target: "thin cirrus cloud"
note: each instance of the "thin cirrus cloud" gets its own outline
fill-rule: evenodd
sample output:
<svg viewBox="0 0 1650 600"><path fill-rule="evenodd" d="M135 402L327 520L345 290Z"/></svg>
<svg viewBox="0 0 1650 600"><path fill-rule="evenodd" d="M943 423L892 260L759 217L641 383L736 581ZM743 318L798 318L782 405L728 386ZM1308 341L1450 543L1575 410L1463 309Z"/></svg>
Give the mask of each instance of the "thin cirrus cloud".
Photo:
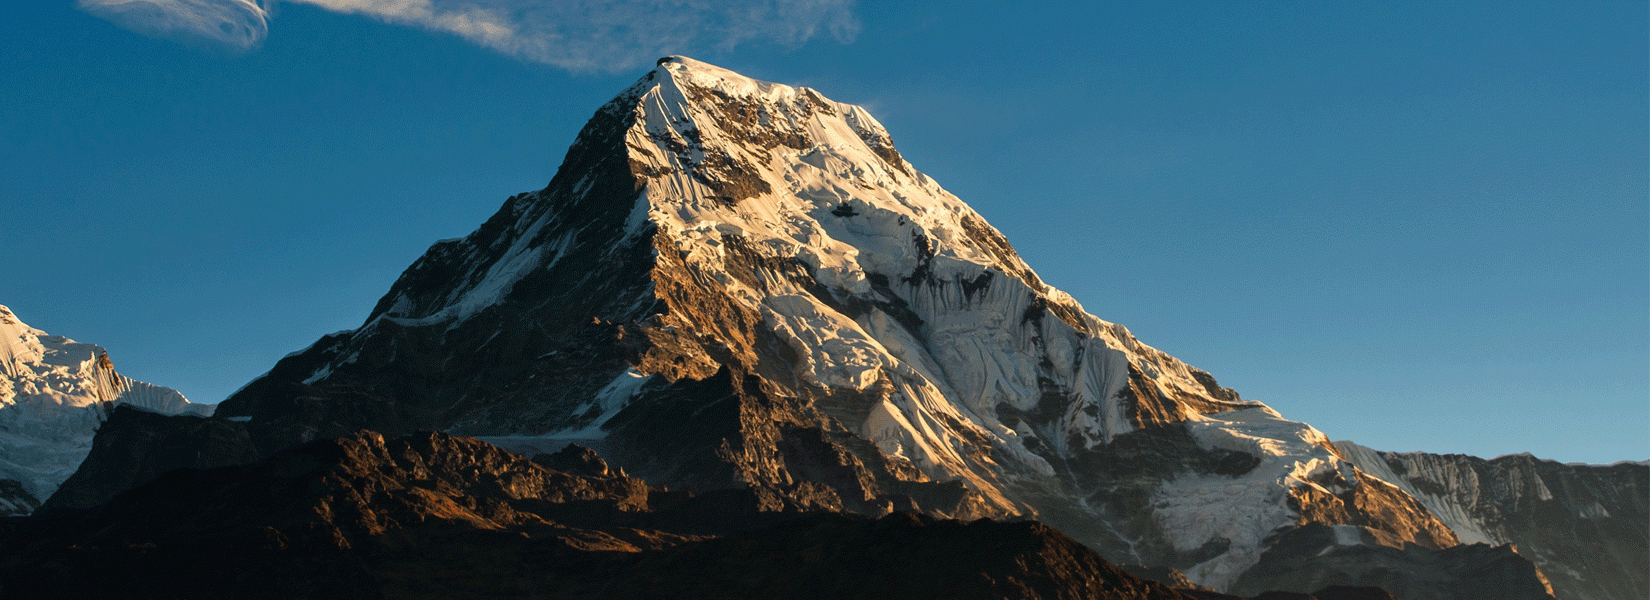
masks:
<svg viewBox="0 0 1650 600"><path fill-rule="evenodd" d="M267 36L269 12L264 2L251 0L79 0L77 7L94 15L143 34L191 42L205 42L236 50L248 50L255 47Z"/></svg>
<svg viewBox="0 0 1650 600"><path fill-rule="evenodd" d="M289 0L341 13L369 16L385 22L456 35L481 46L519 58L576 71L622 70L660 54L698 48L728 49L742 43L763 40L793 47L823 34L848 43L857 34L858 24L853 14L854 0ZM257 48L267 35L274 4L272 0L78 0L79 9L140 33L188 42L203 42L239 51Z"/></svg>

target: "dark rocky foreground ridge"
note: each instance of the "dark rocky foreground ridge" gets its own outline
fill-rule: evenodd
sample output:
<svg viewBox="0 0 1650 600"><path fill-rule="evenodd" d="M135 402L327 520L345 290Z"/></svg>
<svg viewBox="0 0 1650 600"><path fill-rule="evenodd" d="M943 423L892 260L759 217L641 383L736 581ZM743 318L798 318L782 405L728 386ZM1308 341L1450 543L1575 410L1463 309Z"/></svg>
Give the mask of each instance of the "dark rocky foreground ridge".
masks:
<svg viewBox="0 0 1650 600"><path fill-rule="evenodd" d="M61 509L0 521L0 598L775 598L1120 599L1187 600L1194 595L1130 575L1059 532L1037 522L948 521L902 512L880 518L775 508L759 490L733 490L697 495L658 488L610 468L592 451L576 446L529 460L473 439L424 432L392 439L366 430L343 438L318 440L249 465L172 471L93 509Z"/></svg>
<svg viewBox="0 0 1650 600"><path fill-rule="evenodd" d="M118 406L98 434L93 454L37 516L0 520L0 583L0 598L15 597L217 597L225 593L272 598L333 597L469 597L642 598L663 589L683 591L681 598L1092 598L1157 598L1154 586L1107 588L1120 578L1101 556L1040 522L946 521L899 511L876 519L759 487L691 492L649 486L577 444L529 460L478 440L426 432L389 439L371 431L318 440L259 459L244 421L159 414ZM1378 598L1389 588L1406 600L1551 598L1538 570L1504 546L1466 545L1440 551L1345 544L1330 527L1311 525L1290 531L1238 585L1237 594L1275 600ZM1202 600L1236 598L1194 584L1172 568L1130 566L1129 572ZM1024 574L989 571L997 561L1015 564ZM819 579L841 576L847 583L821 588Z"/></svg>

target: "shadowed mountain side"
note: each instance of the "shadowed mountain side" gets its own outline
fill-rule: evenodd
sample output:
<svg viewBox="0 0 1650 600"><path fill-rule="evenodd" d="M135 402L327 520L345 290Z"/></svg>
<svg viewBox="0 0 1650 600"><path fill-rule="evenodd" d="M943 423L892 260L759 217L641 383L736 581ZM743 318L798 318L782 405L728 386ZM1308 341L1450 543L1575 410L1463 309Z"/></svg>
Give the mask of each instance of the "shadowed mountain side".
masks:
<svg viewBox="0 0 1650 600"><path fill-rule="evenodd" d="M1057 598L1073 600L1095 598L1186 598L1161 584L1139 579L1103 561L1097 554L1041 523L1017 523L939 521L911 513L895 513L874 521L841 515L811 517L770 528L674 548L645 558L631 576L615 583L611 590L622 597L669 597L715 599L770 598L975 598L982 599Z"/></svg>
<svg viewBox="0 0 1650 600"><path fill-rule="evenodd" d="M1412 545L1402 548L1370 543L1365 532L1346 526L1313 525L1302 526L1280 536L1258 563L1228 591L1239 595L1259 594L1268 590L1304 592L1320 588L1327 581L1340 585L1379 587L1405 600L1553 600L1552 590L1542 573L1511 545L1491 546L1484 544L1459 545L1436 552Z"/></svg>
<svg viewBox="0 0 1650 600"><path fill-rule="evenodd" d="M246 466L172 471L95 509L63 509L0 521L0 596L24 598L671 598L1127 598L1181 600L1189 597L1162 584L1138 579L1106 563L1094 552L1040 523L955 522L898 512L883 518L771 509L761 490L728 490L699 495L662 490L612 469L591 451L575 446L530 460L472 439L425 432L392 439L365 430L344 438L319 440Z"/></svg>
<svg viewBox="0 0 1650 600"><path fill-rule="evenodd" d="M181 468L201 469L246 464L260 458L243 423L217 418L189 416L169 416L117 405L108 419L97 431L92 440L92 450L78 468L42 506L42 510L89 508L103 504L120 493L153 480L166 472Z"/></svg>

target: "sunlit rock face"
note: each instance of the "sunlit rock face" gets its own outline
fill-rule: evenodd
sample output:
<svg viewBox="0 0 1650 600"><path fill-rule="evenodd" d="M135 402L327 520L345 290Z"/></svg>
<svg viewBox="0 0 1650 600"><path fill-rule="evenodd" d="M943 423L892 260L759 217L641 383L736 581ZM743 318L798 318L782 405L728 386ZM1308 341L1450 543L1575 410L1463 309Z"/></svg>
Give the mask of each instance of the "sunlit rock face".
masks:
<svg viewBox="0 0 1650 600"><path fill-rule="evenodd" d="M1608 465L1563 464L1522 454L1485 459L1470 456L1380 452L1346 441L1335 445L1361 469L1408 492L1448 525L1464 543L1511 544L1544 571L1558 597L1567 600L1627 600L1650 597L1650 512L1650 463L1624 462Z"/></svg>
<svg viewBox="0 0 1650 600"><path fill-rule="evenodd" d="M862 108L829 100L814 90L763 82L686 58L670 57L596 112L545 189L515 196L469 237L438 242L403 274L361 328L332 335L285 359L223 404L220 414L245 420L252 439L264 452L365 427L392 433L437 428L521 448L581 441L648 480L695 491L739 486L763 490L775 505L877 514L903 509L956 518L1035 516L1118 562L1180 569L1195 583L1225 590L1255 565L1280 536L1305 524L1351 527L1363 544L1436 550L1456 546L1458 537L1409 495L1356 469L1316 430L1219 386L1213 377L1139 341L1127 329L1091 316L1070 296L1045 284L986 220L903 159L883 127Z"/></svg>
<svg viewBox="0 0 1650 600"><path fill-rule="evenodd" d="M30 514L70 476L90 451L93 434L113 406L122 405L165 414L211 415L214 406L193 404L175 390L135 380L116 372L106 350L96 345L80 343L30 327L4 306L0 306L0 516Z"/></svg>

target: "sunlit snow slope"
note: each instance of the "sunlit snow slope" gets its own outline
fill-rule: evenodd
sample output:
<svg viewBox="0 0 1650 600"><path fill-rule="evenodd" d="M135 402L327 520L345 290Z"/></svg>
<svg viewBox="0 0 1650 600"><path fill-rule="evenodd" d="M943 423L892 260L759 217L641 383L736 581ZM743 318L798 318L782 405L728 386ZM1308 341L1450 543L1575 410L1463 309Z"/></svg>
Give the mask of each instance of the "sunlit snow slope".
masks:
<svg viewBox="0 0 1650 600"><path fill-rule="evenodd" d="M160 413L210 415L215 405L192 404L175 390L135 380L115 372L105 349L49 334L22 323L6 306L0 306L0 480L11 480L20 486L20 490L0 484L0 515L28 514L72 474L89 452L93 434L113 404L127 404Z"/></svg>

